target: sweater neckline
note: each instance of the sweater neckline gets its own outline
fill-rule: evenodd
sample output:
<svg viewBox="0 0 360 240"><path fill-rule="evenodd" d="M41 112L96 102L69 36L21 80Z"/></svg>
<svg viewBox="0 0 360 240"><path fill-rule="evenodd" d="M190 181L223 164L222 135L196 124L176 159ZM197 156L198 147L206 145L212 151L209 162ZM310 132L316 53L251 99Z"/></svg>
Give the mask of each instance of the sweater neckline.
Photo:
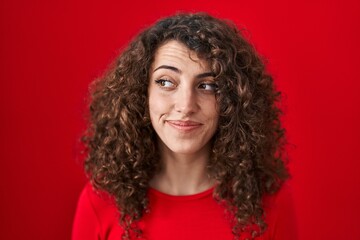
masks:
<svg viewBox="0 0 360 240"><path fill-rule="evenodd" d="M195 194L185 195L171 195L160 191L151 187L149 189L149 194L151 197L151 195L155 196L159 198L176 201L186 201L199 199L207 197L212 195L213 192L215 187L214 186L206 190Z"/></svg>

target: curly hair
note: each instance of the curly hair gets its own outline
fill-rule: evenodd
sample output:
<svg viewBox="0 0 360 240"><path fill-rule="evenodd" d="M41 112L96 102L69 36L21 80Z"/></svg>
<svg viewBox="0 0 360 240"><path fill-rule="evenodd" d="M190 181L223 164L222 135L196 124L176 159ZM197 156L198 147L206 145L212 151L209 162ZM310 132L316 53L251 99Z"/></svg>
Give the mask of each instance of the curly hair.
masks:
<svg viewBox="0 0 360 240"><path fill-rule="evenodd" d="M161 45L171 40L176 40L184 44L201 58L209 62L218 85L216 96L219 105L220 113L217 132L213 138L213 145L210 159L207 168L210 175L217 182L214 192L214 197L219 203L224 202L234 217L233 232L235 239L245 232L250 232L251 238L261 234L266 228L262 203L263 195L275 193L289 176L286 166L284 147L286 143L284 131L280 121L281 111L279 107L280 93L275 88L272 77L266 72L263 60L234 24L228 21L215 18L205 13L192 14L182 13L162 19L139 34L120 55L106 74L92 85L89 125L83 140L87 149L87 156L84 163L86 173L96 189L107 192L113 197L120 212L120 223L124 229L123 240L142 233L136 224L148 210L149 201L147 197L149 182L160 167L156 134L150 122L148 103L149 70L156 51Z"/></svg>

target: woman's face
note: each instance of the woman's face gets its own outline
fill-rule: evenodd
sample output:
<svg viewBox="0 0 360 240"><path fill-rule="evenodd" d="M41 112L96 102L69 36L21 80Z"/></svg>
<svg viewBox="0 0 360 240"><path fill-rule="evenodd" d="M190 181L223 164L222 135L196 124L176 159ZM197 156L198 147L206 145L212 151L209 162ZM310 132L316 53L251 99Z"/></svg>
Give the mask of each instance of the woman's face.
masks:
<svg viewBox="0 0 360 240"><path fill-rule="evenodd" d="M149 96L149 109L152 125L156 132L159 139L160 149L167 148L174 153L187 154L193 154L210 151L210 141L216 130L219 116L215 94L217 86L208 63L204 60L199 59L196 54L178 41L172 40L159 47L156 51L154 61L150 70L150 80L148 92Z"/></svg>

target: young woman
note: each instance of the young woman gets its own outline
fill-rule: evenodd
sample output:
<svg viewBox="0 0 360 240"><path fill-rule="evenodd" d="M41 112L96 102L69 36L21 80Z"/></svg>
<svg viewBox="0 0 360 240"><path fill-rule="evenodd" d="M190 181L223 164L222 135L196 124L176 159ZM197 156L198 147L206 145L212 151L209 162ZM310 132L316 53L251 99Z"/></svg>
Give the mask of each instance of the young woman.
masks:
<svg viewBox="0 0 360 240"><path fill-rule="evenodd" d="M163 19L137 36L119 57L110 72L94 84L90 109L91 116L89 128L85 138L89 156L85 161L85 169L90 181L81 194L74 222L73 239L154 239L158 240L181 239L252 239L283 240L296 239L291 196L285 182L288 176L283 157L284 132L279 119L280 111L278 107L279 93L274 87L272 77L266 73L262 60L234 25L203 13L193 14L180 14Z"/></svg>

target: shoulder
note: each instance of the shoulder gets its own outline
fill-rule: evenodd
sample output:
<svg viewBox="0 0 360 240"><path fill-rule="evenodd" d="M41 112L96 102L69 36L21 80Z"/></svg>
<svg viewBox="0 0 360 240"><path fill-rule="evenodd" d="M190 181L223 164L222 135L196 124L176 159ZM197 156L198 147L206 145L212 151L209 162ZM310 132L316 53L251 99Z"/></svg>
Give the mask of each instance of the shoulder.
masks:
<svg viewBox="0 0 360 240"><path fill-rule="evenodd" d="M90 183L88 183L84 188L80 194L78 202L73 225L72 238L73 240L84 239L102 239L105 234L113 227L118 225L118 212L113 200L110 196L104 193L100 193L96 192Z"/></svg>
<svg viewBox="0 0 360 240"><path fill-rule="evenodd" d="M268 225L268 230L267 228L266 233L269 237L268 239L277 239L281 240L292 239L297 239L296 222L296 218L293 200L292 188L289 182L285 182L281 188L275 194L269 195L264 198L264 202L265 220Z"/></svg>
<svg viewBox="0 0 360 240"><path fill-rule="evenodd" d="M291 185L287 182L285 182L278 191L273 194L266 195L264 198L264 208L268 210L269 211L271 211L275 209L282 208L291 207L293 201L292 196L292 190L293 192Z"/></svg>
<svg viewBox="0 0 360 240"><path fill-rule="evenodd" d="M84 188L81 194L79 200L79 204L83 201L87 202L91 205L92 209L96 212L99 218L101 219L102 215L103 214L109 211L109 210L112 211L117 208L116 207L113 199L108 193L100 191L95 190L93 186L89 183L87 183Z"/></svg>

